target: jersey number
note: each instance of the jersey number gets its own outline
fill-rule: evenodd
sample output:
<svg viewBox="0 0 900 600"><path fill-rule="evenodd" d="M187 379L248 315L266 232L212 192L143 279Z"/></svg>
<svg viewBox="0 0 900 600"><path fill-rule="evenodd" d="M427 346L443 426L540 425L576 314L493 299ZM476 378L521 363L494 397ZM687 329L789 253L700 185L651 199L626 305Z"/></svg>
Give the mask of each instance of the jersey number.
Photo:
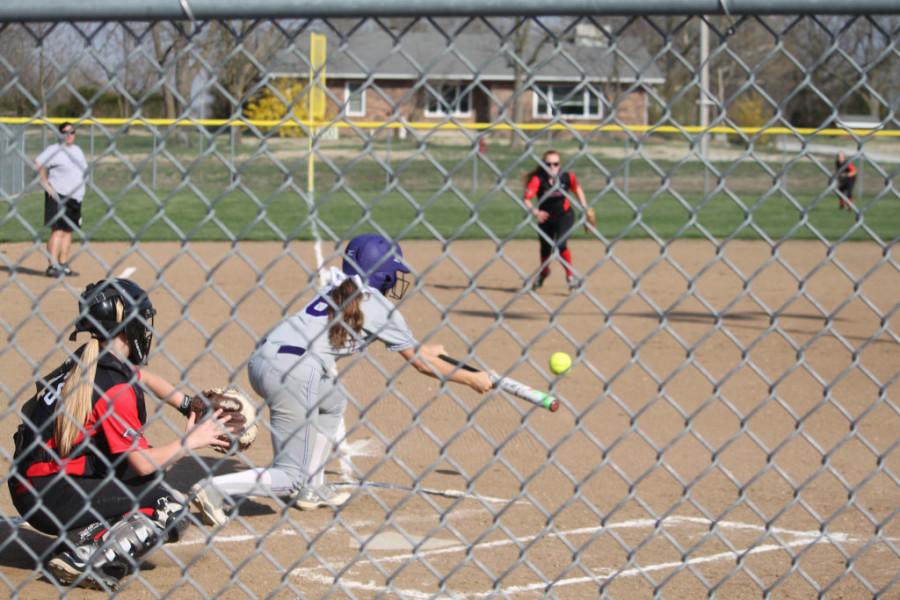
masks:
<svg viewBox="0 0 900 600"><path fill-rule="evenodd" d="M305 312L310 315L316 317L323 317L327 316L329 304L321 297L317 297L306 307Z"/></svg>

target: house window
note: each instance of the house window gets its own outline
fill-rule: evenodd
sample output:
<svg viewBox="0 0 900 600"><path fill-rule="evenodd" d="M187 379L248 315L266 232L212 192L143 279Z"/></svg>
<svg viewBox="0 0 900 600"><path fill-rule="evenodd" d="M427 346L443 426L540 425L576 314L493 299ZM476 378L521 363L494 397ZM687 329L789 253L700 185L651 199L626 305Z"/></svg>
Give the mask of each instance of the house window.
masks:
<svg viewBox="0 0 900 600"><path fill-rule="evenodd" d="M468 116L472 115L471 94L463 84L437 84L431 86L425 111L426 116L430 117L453 116Z"/></svg>
<svg viewBox="0 0 900 600"><path fill-rule="evenodd" d="M602 118L602 103L600 94L588 86L581 87L554 85L538 85L534 89L533 117L538 118L551 118L558 115L570 118Z"/></svg>
<svg viewBox="0 0 900 600"><path fill-rule="evenodd" d="M347 81L344 87L344 114L347 116L365 116L366 112L365 94L366 90L362 82L353 82Z"/></svg>

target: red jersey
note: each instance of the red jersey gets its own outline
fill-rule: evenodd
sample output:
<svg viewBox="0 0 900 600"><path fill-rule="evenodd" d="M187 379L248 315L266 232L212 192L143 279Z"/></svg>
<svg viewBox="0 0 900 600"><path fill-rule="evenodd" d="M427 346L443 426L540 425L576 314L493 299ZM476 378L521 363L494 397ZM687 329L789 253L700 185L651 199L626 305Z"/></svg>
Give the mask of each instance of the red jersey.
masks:
<svg viewBox="0 0 900 600"><path fill-rule="evenodd" d="M538 204L540 208L549 212L565 212L570 210L569 194L577 192L579 186L575 174L571 172L564 172L559 175L558 182L552 179L546 171L541 170L538 174L532 175L526 187L524 198L528 200L538 198Z"/></svg>
<svg viewBox="0 0 900 600"><path fill-rule="evenodd" d="M68 474L87 477L103 477L112 470L123 475L128 466L123 454L133 450L150 448L142 431L147 416L142 389L132 384L139 376L139 371L122 362L108 352L101 352L95 376L91 410L83 426L85 432L76 437L75 448L82 444L85 434L91 438L88 444L62 459L55 457L55 441L53 436L60 394L67 375L75 365L74 360L69 360L38 382L38 393L25 404L22 411L24 418L15 436L15 465L18 472L29 478L51 475L64 470ZM83 347L76 351L77 356L81 356Z"/></svg>

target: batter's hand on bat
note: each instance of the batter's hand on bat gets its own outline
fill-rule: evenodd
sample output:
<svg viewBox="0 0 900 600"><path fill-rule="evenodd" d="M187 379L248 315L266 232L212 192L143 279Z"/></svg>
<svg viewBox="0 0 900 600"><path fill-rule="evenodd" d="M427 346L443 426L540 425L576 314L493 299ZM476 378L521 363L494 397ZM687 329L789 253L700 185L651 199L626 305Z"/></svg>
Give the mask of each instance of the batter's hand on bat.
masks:
<svg viewBox="0 0 900 600"><path fill-rule="evenodd" d="M474 391L481 393L485 393L493 388L493 384L488 373L481 371L471 372L468 384Z"/></svg>

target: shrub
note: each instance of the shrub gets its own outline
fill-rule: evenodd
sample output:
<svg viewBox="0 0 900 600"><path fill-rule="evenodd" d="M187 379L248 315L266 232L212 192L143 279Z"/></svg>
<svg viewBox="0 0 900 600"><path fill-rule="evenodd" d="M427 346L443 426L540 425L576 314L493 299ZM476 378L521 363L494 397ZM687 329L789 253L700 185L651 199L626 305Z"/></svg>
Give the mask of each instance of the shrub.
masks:
<svg viewBox="0 0 900 600"><path fill-rule="evenodd" d="M248 103L243 112L247 118L255 120L283 120L287 115L290 108L293 119L299 121L307 118L307 98L304 92L304 84L295 80L279 82L266 87L261 94ZM296 127L289 127L277 126L279 137L299 137L304 135L303 129ZM267 131L272 128L262 128Z"/></svg>

